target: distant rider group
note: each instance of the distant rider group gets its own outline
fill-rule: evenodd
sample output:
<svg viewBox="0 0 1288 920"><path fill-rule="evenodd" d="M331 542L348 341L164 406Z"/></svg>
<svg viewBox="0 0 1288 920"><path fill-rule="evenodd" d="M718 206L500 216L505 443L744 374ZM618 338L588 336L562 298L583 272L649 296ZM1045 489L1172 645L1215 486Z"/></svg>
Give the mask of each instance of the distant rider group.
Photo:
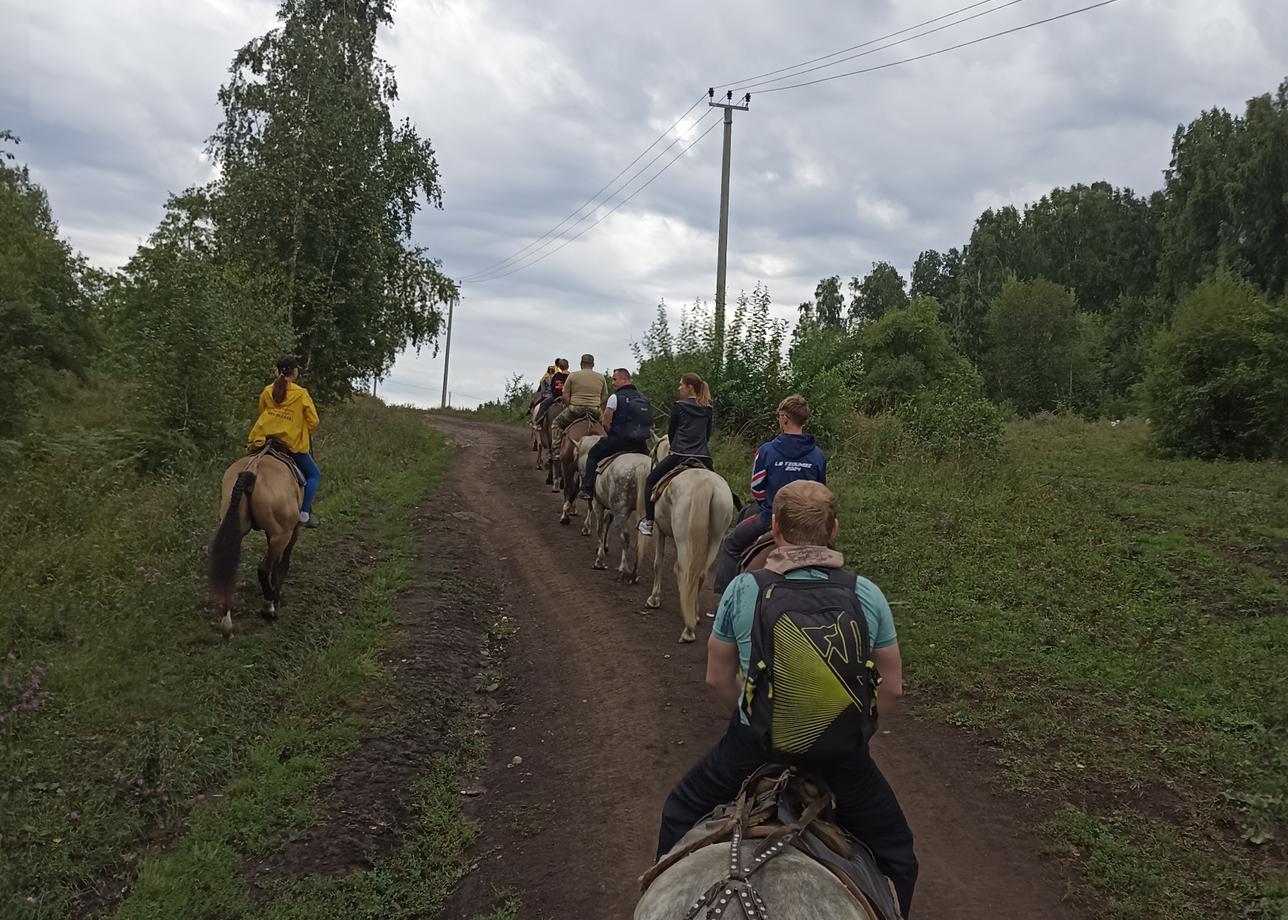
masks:
<svg viewBox="0 0 1288 920"><path fill-rule="evenodd" d="M893 792L869 752L869 740L875 732L877 684L883 704L902 696L902 666L890 604L876 584L843 568L843 556L832 548L839 526L835 496L826 486L826 459L812 436L803 431L811 413L804 397L791 394L777 406L778 435L758 448L751 463L750 498L738 523L721 543L713 586L719 600L708 648L706 681L732 716L724 737L679 783L664 804L657 851L659 861L680 848L685 835L716 808L733 800L747 779L769 763L803 767L829 785L837 803L836 821L870 849L879 868L892 881L902 915L907 918L918 871L912 834ZM619 453L649 454L654 412L625 367L612 371L612 392L588 353L574 373L562 357L548 367L534 399L534 426L558 405L563 407L551 423L551 453L558 455L567 430L580 418L601 422L606 433L587 451L578 499L593 503L600 462ZM670 452L649 472L639 533L653 535L657 484L672 471L692 465L714 470L711 446L714 418L710 388L697 373L681 375L667 425ZM746 552L768 533L775 543L761 570L739 572Z"/></svg>

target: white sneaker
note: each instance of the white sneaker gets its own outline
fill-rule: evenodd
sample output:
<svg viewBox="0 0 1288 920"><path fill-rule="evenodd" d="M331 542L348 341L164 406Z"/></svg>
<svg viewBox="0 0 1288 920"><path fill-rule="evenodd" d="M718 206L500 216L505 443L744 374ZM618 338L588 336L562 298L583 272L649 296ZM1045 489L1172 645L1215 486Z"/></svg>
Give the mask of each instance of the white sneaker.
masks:
<svg viewBox="0 0 1288 920"><path fill-rule="evenodd" d="M641 520L638 525L638 530L641 535L649 536L653 536L653 521Z"/></svg>

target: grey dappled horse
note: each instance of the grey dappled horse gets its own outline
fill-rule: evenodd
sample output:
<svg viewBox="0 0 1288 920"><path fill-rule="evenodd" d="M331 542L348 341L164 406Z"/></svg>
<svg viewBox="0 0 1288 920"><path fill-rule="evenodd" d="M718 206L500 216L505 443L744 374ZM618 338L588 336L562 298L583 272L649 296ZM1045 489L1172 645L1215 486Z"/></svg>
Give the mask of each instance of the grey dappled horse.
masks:
<svg viewBox="0 0 1288 920"><path fill-rule="evenodd" d="M651 468L651 459L645 454L626 453L617 456L596 480L594 502L581 531L582 535L595 534L598 544L597 553L593 568L605 570L610 527L618 533L621 547L621 556L618 568L618 578L629 584L638 583L645 542L637 538L635 524L643 514L645 482ZM582 438L578 445L578 473L584 476L589 451L601 438L593 435ZM631 552L634 541L634 558Z"/></svg>

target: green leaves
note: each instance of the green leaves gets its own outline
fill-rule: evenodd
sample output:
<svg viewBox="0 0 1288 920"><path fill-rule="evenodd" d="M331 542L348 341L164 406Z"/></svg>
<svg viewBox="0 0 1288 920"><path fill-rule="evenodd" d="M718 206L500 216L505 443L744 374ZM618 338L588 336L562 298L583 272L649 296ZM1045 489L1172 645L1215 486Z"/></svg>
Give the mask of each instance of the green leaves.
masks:
<svg viewBox="0 0 1288 920"><path fill-rule="evenodd" d="M392 21L392 6L385 1L352 5L337 0L284 0L279 9L281 27L245 45L234 58L229 81L218 93L225 118L209 141L211 157L221 168L221 177L209 190L219 257L248 268L277 291L288 316L312 387L321 397L347 395L354 380L383 376L403 348L433 343L442 325L440 306L459 297L458 285L442 273L441 264L411 242L412 221L424 202L441 207L441 188L433 148L407 120L395 125L389 107L398 96L393 69L374 53L378 28Z"/></svg>

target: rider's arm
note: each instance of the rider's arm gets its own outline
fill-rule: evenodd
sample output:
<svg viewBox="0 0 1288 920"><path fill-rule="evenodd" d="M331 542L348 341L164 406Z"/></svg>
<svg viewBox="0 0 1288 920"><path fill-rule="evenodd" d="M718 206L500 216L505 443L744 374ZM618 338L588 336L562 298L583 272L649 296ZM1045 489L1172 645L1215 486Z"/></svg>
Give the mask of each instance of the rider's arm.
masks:
<svg viewBox="0 0 1288 920"><path fill-rule="evenodd" d="M267 409L269 404L271 388L267 387L261 391L258 406L258 414L262 416Z"/></svg>
<svg viewBox="0 0 1288 920"><path fill-rule="evenodd" d="M680 414L678 410L673 405L668 423L668 442L674 447L675 438L678 427Z"/></svg>
<svg viewBox="0 0 1288 920"><path fill-rule="evenodd" d="M315 432L319 425L319 417L317 413L316 408L310 396L306 394L303 403L303 409L304 419L309 432L311 433Z"/></svg>
<svg viewBox="0 0 1288 920"><path fill-rule="evenodd" d="M874 649L873 654L873 660L882 678L882 682L879 689L879 699L882 704L891 703L903 696L902 670L901 657L897 642L882 648Z"/></svg>
<svg viewBox="0 0 1288 920"><path fill-rule="evenodd" d="M713 634L709 639L706 682L714 691L720 703L732 712L737 707L740 694L738 672L740 663L738 643L723 640Z"/></svg>
<svg viewBox="0 0 1288 920"><path fill-rule="evenodd" d="M767 471L766 467L767 457L766 446L762 446L757 452L754 460L750 491L753 499L758 502L763 502L766 496L766 487Z"/></svg>
<svg viewBox="0 0 1288 920"><path fill-rule="evenodd" d="M606 431L610 430L613 416L616 406L616 402L614 398L610 397L608 401L609 404L603 413L601 424Z"/></svg>

